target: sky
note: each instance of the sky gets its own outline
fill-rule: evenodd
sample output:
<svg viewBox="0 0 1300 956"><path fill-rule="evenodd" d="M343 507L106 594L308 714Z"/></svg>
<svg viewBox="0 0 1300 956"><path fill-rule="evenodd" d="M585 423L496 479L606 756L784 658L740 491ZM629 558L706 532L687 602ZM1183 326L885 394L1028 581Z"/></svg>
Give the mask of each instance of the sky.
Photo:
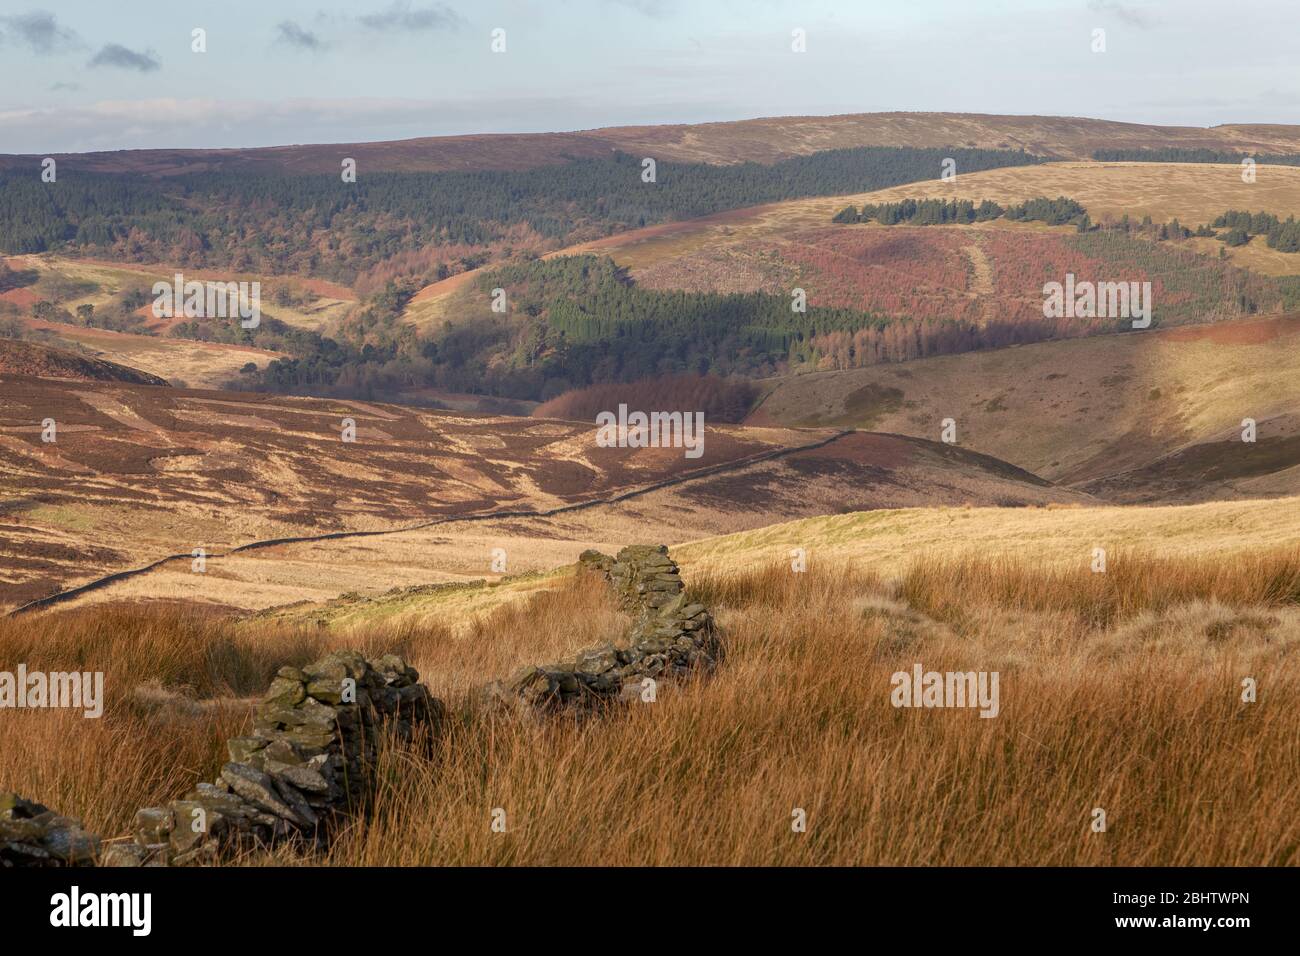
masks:
<svg viewBox="0 0 1300 956"><path fill-rule="evenodd" d="M1300 123L1300 75L1293 52L1300 29L1299 0L819 0L138 0L0 0L0 153L49 153L131 148L229 147L369 141L464 133L558 131L613 126L900 110L1066 115L1168 125L1209 126L1224 123ZM195 29L205 30L206 53L193 50ZM504 31L504 52L493 52L493 30ZM1105 52L1092 50L1097 29L1105 30ZM796 29L806 37L804 53L792 50Z"/></svg>

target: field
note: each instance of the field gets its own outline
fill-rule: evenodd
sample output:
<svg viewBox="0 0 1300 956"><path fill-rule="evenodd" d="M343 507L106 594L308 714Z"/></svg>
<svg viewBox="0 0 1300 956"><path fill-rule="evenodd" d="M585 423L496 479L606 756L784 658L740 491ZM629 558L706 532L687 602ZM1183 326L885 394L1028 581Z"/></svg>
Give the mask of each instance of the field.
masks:
<svg viewBox="0 0 1300 956"><path fill-rule="evenodd" d="M47 301L72 314L80 306L92 306L98 316L120 317L125 315L118 304L126 293L146 294L150 304L154 282L172 283L175 272L184 273L186 280L255 281L261 283L264 314L298 328L317 331L335 331L357 298L349 289L319 280L204 271L177 264L142 265L102 262L51 254L10 257L4 260L11 269L32 275L36 281L0 294L0 304L8 303L18 309L20 322L36 337L53 344L82 349L94 355L153 374L180 385L213 389L236 379L241 368L250 362L261 367L282 354L244 345L176 339L168 336L177 320L154 318L148 303L128 313L141 324L133 330L93 327L31 317L31 307L41 301ZM295 293L289 304L277 304L272 299L279 288Z"/></svg>
<svg viewBox="0 0 1300 956"><path fill-rule="evenodd" d="M675 551L684 569L696 572L740 573L746 568L782 560L795 548L805 548L809 561L891 577L900 575L912 561L923 556L1021 558L1031 567L1090 568L1093 548L1147 555L1201 558L1286 547L1300 537L1300 518L1295 497L1182 506L1049 507L1032 509L970 508L925 508L817 517L683 545Z"/></svg>
<svg viewBox="0 0 1300 956"><path fill-rule="evenodd" d="M1300 554L1294 550L1295 501L1272 507L1292 532L1289 549L1252 534L1267 518L1258 504L1131 510L1110 522L1133 548L1176 526L1185 548L1115 555L1107 574L1042 566L1029 555L963 557L952 529L940 553L919 549L890 575L871 557L879 531L865 515L818 519L772 530L760 557L752 533L696 546L686 575L693 595L714 608L727 640L727 659L716 672L594 721L522 721L486 715L469 690L523 661L558 657L611 635L622 625L603 588L563 573L542 580L522 602L497 607L468 625L444 602L441 619L414 626L371 619L324 627L259 616L239 623L172 607L120 607L47 616L39 644L24 624L0 621L0 648L34 664L76 657L107 672L107 716L71 735L66 712L28 712L3 755L0 774L110 835L127 829L133 807L157 802L216 772L222 739L246 728L250 702L279 664L305 661L334 645L400 651L412 660L456 715L431 758L416 748L389 752L379 766L380 787L368 825L349 829L324 856L287 849L243 858L246 864L510 864L1295 865L1298 844L1297 711L1288 704L1300 688L1293 652L1300 641ZM891 707L891 674L924 667L1001 674L997 719L985 720L969 709L912 711ZM1094 540L1100 524L1089 509L998 510L1001 529L1022 540L1040 539L1045 520L1081 540ZM838 547L814 552L806 574L793 574L771 548L832 536ZM890 514L900 544L945 518L940 509ZM1232 527L1249 554L1224 564L1215 528ZM505 835L487 826L494 808L506 809ZM1260 688L1256 701L1242 700L1245 676ZM807 831L791 826L802 809Z"/></svg>

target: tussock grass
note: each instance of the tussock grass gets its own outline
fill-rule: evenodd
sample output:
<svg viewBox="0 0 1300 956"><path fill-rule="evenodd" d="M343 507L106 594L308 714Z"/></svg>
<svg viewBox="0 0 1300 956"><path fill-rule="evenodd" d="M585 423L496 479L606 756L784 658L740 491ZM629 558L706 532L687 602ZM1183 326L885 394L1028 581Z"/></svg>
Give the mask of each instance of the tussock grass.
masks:
<svg viewBox="0 0 1300 956"><path fill-rule="evenodd" d="M1089 564L1040 566L1013 556L948 555L934 554L921 557L902 576L901 595L912 607L943 620L960 621L976 609L991 606L1019 611L1062 612L1102 627L1142 612L1157 611L1200 599L1236 606L1259 605L1269 607L1300 605L1300 546L1226 556L1212 555L1161 557L1137 551L1121 551L1108 555L1105 572L1093 572Z"/></svg>
<svg viewBox="0 0 1300 956"><path fill-rule="evenodd" d="M1116 596L1071 597L1072 579L1044 579L1033 564L919 564L910 582L888 583L839 563L819 562L795 575L784 562L726 574L687 570L689 592L711 606L726 634L727 659L711 676L659 687L658 699L581 722L566 718L530 720L481 712L468 692L472 682L506 673L515 659L546 661L570 641L580 646L616 636L624 623L600 584L586 575L565 580L556 591L504 608L458 639L436 629L371 637L399 643L452 709L432 758L418 746L385 752L372 817L349 828L323 857L286 849L244 861L372 865L517 864L1295 865L1300 862L1300 611L1287 587L1288 558L1261 554L1217 572L1194 562L1136 562L1112 555L1109 574L1132 575ZM43 724L39 738L7 736L0 744L0 779L69 813L124 822L122 810L176 795L196 767L213 767L209 747L234 728L226 709L150 723L143 717L115 738L110 719ZM891 676L918 663L928 670L998 671L1001 713L984 720L973 709L897 709L890 704ZM240 635L256 653L284 635ZM1244 676L1258 682L1258 702L1240 701ZM1107 833L1088 828L1096 807L1107 811ZM796 807L807 811L807 833L790 828ZM505 811L506 833L490 828L496 808ZM957 625L944 615L966 606Z"/></svg>
<svg viewBox="0 0 1300 956"><path fill-rule="evenodd" d="M698 575L688 582L695 597L712 602L728 636L727 662L711 678L663 689L658 700L593 722L488 720L464 708L432 762L401 752L389 754L374 818L335 844L327 861L338 864L499 864L658 865L735 864L1079 865L1296 864L1300 835L1300 715L1289 703L1299 691L1300 616L1292 609L1242 611L1204 600L1136 613L1120 630L1099 627L1068 609L1029 613L985 607L960 635L903 604L870 577L823 565L798 576L781 563L727 576ZM933 670L999 670L1002 713L984 720L971 710L898 710L889 705L890 675L916 663ZM1259 703L1240 701L1242 676L1258 680ZM1107 810L1107 833L1089 831L1095 807ZM795 807L808 812L808 832L790 829ZM506 811L507 833L491 831L493 809Z"/></svg>
<svg viewBox="0 0 1300 956"><path fill-rule="evenodd" d="M794 574L790 563L776 561L742 571L713 570L707 567L697 567L683 573L692 599L709 607L725 607L736 610L757 607L788 608L793 605L824 606L847 593L868 593L881 591L882 585L879 577L867 569L843 565L832 565L816 568L817 574Z"/></svg>
<svg viewBox="0 0 1300 956"><path fill-rule="evenodd" d="M569 658L579 649L615 635L626 623L607 591L570 577L522 605L505 605L459 629L404 622L347 632L264 619L241 620L178 604L109 605L0 620L0 670L15 672L20 662L30 671L104 671L104 715L86 720L80 710L0 710L0 789L14 789L65 814L79 817L91 831L110 835L128 832L135 809L172 800L201 780L212 780L227 759L224 740L248 731L254 706L280 666L305 664L335 649L353 648L370 655L398 652L414 665L435 694L453 699L468 696L471 689L527 663Z"/></svg>

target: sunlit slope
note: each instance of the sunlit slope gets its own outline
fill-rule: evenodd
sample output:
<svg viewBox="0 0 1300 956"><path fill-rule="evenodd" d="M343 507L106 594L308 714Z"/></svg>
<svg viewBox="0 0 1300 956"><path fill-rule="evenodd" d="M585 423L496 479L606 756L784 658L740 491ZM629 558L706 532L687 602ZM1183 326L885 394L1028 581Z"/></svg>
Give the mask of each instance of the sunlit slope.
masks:
<svg viewBox="0 0 1300 956"><path fill-rule="evenodd" d="M792 377L777 384L755 417L767 422L865 428L938 438L943 418L955 419L959 444L1007 461L1059 483L1088 485L1114 475L1100 490L1105 498L1189 500L1239 495L1300 493L1300 442L1300 316L1288 315L1158 331L1102 336ZM1198 446L1211 460L1169 458L1153 472L1152 464ZM1256 443L1241 443L1242 421L1256 421Z"/></svg>
<svg viewBox="0 0 1300 956"><path fill-rule="evenodd" d="M1300 539L1300 497L1178 506L1052 508L921 508L827 516L795 521L748 532L699 540L676 547L672 553L685 568L746 570L765 563L790 561L792 549L803 548L808 562L848 563L888 575L896 574L921 554L1004 555L1046 563L1091 566L1094 549L1161 555L1220 555L1231 561L1233 552L1296 544Z"/></svg>
<svg viewBox="0 0 1300 956"><path fill-rule="evenodd" d="M550 253L546 258L586 253L604 255L630 270L634 280L655 287L723 291L787 291L796 281L809 282L797 272L798 250L783 247L807 245L809 234L830 228L832 217L847 205L893 201L905 198L990 199L1006 205L1042 196L1067 196L1085 205L1094 221L1127 216L1138 222L1148 215L1157 223L1177 219L1189 227L1209 223L1229 208L1267 211L1284 218L1300 211L1300 167L1259 166L1255 183L1244 183L1238 166L1206 164L1061 162L956 175L955 181L930 180L869 193L802 199L732 210L700 218L645 227ZM1271 250L1258 238L1243 246L1228 249L1218 239L1200 238L1173 244L1180 248L1216 256L1223 248L1230 263L1270 276L1300 274L1300 256ZM458 297L474 294L473 279L491 267L483 267L428 286L409 304L406 320L422 326L456 318ZM1016 232L1073 234L1073 228L996 221L975 226L930 227L926 232L941 233L995 229ZM808 288L811 301L819 301L816 283ZM881 229L874 225L851 229Z"/></svg>

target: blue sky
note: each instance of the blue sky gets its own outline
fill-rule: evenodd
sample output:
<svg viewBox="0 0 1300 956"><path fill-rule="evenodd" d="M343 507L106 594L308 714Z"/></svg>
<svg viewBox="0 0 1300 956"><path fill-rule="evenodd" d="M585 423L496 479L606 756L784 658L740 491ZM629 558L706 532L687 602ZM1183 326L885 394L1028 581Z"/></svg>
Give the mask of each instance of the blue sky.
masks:
<svg viewBox="0 0 1300 956"><path fill-rule="evenodd" d="M1293 48L1300 31L1300 4L1293 0L682 0L132 0L0 0L0 152L40 153L146 147L218 147L377 140L473 132L539 131L781 115L910 110L1070 115L1203 127L1228 122L1300 123L1300 77ZM207 29L207 53L191 52L191 30ZM791 53L791 30L806 30L807 53ZM492 29L506 30L506 53L490 52ZM1091 52L1092 29L1106 29L1106 53Z"/></svg>

